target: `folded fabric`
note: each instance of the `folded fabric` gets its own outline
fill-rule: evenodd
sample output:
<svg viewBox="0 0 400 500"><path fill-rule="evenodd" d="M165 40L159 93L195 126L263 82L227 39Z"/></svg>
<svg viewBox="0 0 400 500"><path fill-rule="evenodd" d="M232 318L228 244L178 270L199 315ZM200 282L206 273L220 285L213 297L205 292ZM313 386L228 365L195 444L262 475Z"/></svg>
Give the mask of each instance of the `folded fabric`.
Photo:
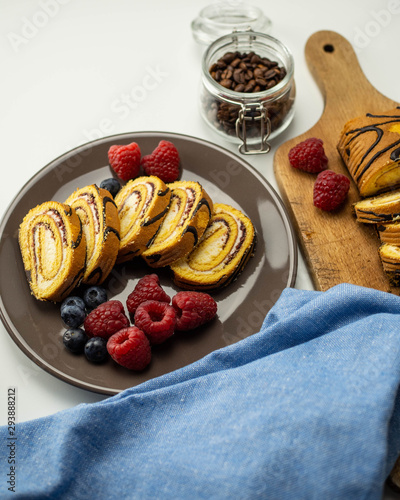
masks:
<svg viewBox="0 0 400 500"><path fill-rule="evenodd" d="M0 498L131 499L325 499L381 499L384 482L400 451L400 400L397 393L400 380L400 297L344 283L325 292L303 291L287 288L265 319L261 331L235 344L214 352L196 363L128 390L95 404L83 404L47 417L18 424L16 448L15 493L8 491L7 475L11 469L6 459L1 461ZM8 435L7 428L1 427L0 438L4 450Z"/></svg>

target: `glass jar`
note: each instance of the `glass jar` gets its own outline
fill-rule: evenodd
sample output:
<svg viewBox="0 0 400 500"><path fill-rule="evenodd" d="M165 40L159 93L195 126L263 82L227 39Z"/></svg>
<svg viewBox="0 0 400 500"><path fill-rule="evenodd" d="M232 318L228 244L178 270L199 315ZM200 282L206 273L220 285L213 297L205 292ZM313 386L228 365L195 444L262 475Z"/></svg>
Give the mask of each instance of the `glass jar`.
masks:
<svg viewBox="0 0 400 500"><path fill-rule="evenodd" d="M211 4L203 8L199 13L198 17L194 19L191 25L192 33L195 40L199 43L208 45L223 35L229 34L235 31L245 31L251 28L253 31L267 33L271 26L271 21L262 11L259 7L235 0L231 0L228 2L224 1Z"/></svg>
<svg viewBox="0 0 400 500"><path fill-rule="evenodd" d="M200 95L200 105L201 115L212 128L225 138L239 144L239 151L244 154L266 153L271 149L268 140L275 137L288 127L294 115L295 92L293 56L285 45L278 40L266 34L252 31L243 31L224 35L211 44L203 55L202 66L202 77ZM268 88L260 91L256 84L251 92L246 86L250 78L254 84L254 76L246 69L257 67L256 63L250 65L249 59L256 61L258 56L264 72L261 76L268 74L264 67L269 71ZM248 56L246 61L241 61L241 66L233 66L238 60L229 61L232 57L233 53L237 58ZM216 82L215 76L219 69L223 79ZM234 72L240 67L243 69L244 76ZM242 80L246 91L237 84ZM275 70L276 78L271 77ZM227 62L220 62L223 57ZM232 84L229 88L229 79Z"/></svg>

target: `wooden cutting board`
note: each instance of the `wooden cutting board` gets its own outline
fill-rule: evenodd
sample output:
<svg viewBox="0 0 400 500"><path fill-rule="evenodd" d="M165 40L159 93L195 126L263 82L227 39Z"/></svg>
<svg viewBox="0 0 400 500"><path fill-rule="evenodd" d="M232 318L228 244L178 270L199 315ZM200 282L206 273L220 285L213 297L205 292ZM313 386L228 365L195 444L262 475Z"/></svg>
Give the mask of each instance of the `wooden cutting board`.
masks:
<svg viewBox="0 0 400 500"><path fill-rule="evenodd" d="M324 291L337 284L345 282L399 294L400 289L391 287L382 269L378 254L379 240L373 227L361 224L356 221L352 211L352 204L360 199L356 186L352 181L347 202L338 212L323 212L313 206L313 187L316 175L296 170L288 164L288 155L289 149L302 140L311 137L317 137L323 140L326 154L329 160L328 169L350 176L336 148L341 130L346 121L369 112L376 113L392 109L399 104L379 93L366 78L361 69L355 53L350 43L340 35L331 31L321 31L312 35L306 43L305 55L308 66L322 93L324 100L324 110L320 119L310 130L280 146L274 155L274 171L281 194L297 233L300 246L316 290Z"/></svg>

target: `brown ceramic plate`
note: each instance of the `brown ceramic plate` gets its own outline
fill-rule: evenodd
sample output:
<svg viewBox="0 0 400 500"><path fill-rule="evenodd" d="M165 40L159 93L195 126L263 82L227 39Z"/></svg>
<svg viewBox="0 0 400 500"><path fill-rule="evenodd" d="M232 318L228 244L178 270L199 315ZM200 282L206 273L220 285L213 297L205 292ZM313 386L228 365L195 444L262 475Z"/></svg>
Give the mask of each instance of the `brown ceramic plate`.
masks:
<svg viewBox="0 0 400 500"><path fill-rule="evenodd" d="M297 267L297 247L293 230L282 202L268 182L247 163L234 154L218 146L189 136L156 132L129 133L103 138L79 147L61 156L42 169L23 187L9 207L0 226L0 314L9 334L26 355L38 365L53 375L76 386L104 394L113 394L196 361L214 350L236 342L258 331L266 314L285 287L294 285ZM38 302L31 294L25 276L17 240L18 227L24 216L32 207L49 200L63 201L77 188L99 182L112 175L107 160L107 151L112 144L139 143L143 155L151 152L162 138L174 142L181 156L182 179L199 181L215 202L227 203L243 211L252 219L259 237L255 254L237 280L221 291L213 294L218 304L218 316L213 322L189 334L176 334L165 343L154 348L152 362L144 372L136 373L119 366L110 359L105 365L91 365L83 356L73 355L65 349L62 342L63 327L57 304ZM116 266L106 283L110 298L116 298L124 302L139 278L152 271L139 259ZM164 269L158 272L162 286L171 296L179 290L172 283L168 270Z"/></svg>

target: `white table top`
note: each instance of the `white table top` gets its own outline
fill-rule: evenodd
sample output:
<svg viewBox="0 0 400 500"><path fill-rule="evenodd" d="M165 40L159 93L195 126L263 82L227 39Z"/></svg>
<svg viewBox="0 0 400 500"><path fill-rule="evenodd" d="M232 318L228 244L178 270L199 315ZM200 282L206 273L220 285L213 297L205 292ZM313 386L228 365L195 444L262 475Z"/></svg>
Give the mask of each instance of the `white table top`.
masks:
<svg viewBox="0 0 400 500"><path fill-rule="evenodd" d="M224 141L203 123L198 111L198 89L202 48L192 39L190 23L210 0L191 2L180 0L147 0L143 2L128 0L20 0L16 2L0 2L0 50L2 65L0 104L2 195L0 199L0 215L4 214L9 204L24 184L40 169L59 155L76 146L95 138L121 132L140 131L168 131L200 137L236 152L236 146ZM272 167L274 151L282 142L308 130L319 118L323 109L322 97L307 68L304 57L304 45L311 34L322 29L334 30L346 37L354 46L366 76L380 92L400 102L398 51L400 19L400 0L366 0L323 2L315 0L271 2L252 0L251 4L261 7L273 23L271 34L286 44L294 54L297 95L295 119L289 129L272 143L273 149L268 155L245 158L277 189ZM6 423L6 395L8 387L16 387L18 392L17 406L19 422L39 417L79 404L100 401L105 397L67 384L38 368L15 344L0 324L1 379L0 424ZM159 72L161 80L133 110L118 106L124 96L143 81L149 67ZM313 289L306 267L300 256L296 288Z"/></svg>

